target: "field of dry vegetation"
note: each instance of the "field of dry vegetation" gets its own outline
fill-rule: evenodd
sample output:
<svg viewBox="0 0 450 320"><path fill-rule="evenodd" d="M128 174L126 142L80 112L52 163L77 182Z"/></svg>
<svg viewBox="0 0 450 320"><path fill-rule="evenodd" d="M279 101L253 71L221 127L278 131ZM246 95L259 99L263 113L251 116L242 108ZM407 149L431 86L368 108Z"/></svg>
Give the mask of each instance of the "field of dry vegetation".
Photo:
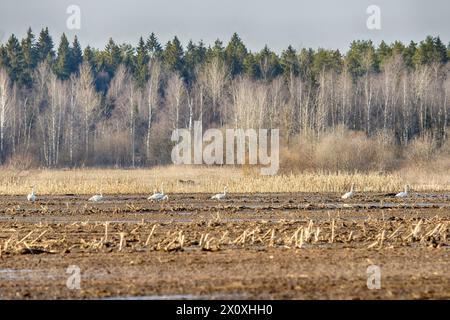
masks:
<svg viewBox="0 0 450 320"><path fill-rule="evenodd" d="M348 173L344 172L330 172L325 170L282 173L275 176L260 176L258 168L226 166L222 167L184 166L167 166L147 169L65 169L51 170L47 169L23 170L0 169L0 194L7 195L26 195L34 185L38 194L45 195L60 195L71 194L86 195L103 192L105 194L150 194L163 183L165 192L169 194L174 193L216 193L223 190L224 186L228 186L230 193L271 193L294 192L342 192L346 190L354 183L358 192L368 191L377 192L395 192L403 189L404 184L409 183L414 191L450 191L450 183L448 172L430 167L424 168L405 168L401 170L389 173L377 171Z"/></svg>

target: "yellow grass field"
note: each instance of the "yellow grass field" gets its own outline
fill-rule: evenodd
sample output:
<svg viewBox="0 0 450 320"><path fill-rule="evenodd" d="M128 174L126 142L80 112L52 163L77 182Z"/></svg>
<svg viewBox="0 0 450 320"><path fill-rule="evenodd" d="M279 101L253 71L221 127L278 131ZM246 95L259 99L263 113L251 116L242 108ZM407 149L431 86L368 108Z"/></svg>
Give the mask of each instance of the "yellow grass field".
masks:
<svg viewBox="0 0 450 320"><path fill-rule="evenodd" d="M374 173L316 173L282 174L275 176L261 176L258 169L231 167L181 166L169 166L147 169L77 169L33 170L19 171L7 169L0 169L0 195L18 195L28 193L34 184L37 193L50 195L75 194L85 195L102 192L106 194L150 194L164 182L164 192L171 193L195 193L208 192L213 193L222 191L224 186L228 186L230 193L307 192L342 192L347 190L353 182L357 191L388 192L400 191L405 183L410 183L412 191L449 191L450 187L445 176L428 174L417 175L416 173L400 174Z"/></svg>

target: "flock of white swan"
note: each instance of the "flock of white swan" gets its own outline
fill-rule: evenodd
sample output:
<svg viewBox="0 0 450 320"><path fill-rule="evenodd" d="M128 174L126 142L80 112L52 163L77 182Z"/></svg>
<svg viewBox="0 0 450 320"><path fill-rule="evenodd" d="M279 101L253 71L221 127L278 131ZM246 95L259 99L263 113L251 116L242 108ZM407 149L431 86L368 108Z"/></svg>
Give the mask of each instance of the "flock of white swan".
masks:
<svg viewBox="0 0 450 320"><path fill-rule="evenodd" d="M163 188L163 184L161 184L161 191L159 192L155 189L153 194L147 198L149 200L153 202L162 201L166 201L169 199L168 195L164 193ZM223 193L214 194L210 199L219 201L227 198L228 192L228 188L229 187L225 186ZM350 191L341 196L342 199L350 199L355 195L354 184L352 184ZM409 196L409 186L405 185L404 191L398 193L394 197L401 198L405 198ZM27 200L31 202L36 202L37 198L35 190L35 186L33 186L31 193L27 195ZM95 195L88 199L88 201L93 202L100 202L104 200L104 197L102 193Z"/></svg>

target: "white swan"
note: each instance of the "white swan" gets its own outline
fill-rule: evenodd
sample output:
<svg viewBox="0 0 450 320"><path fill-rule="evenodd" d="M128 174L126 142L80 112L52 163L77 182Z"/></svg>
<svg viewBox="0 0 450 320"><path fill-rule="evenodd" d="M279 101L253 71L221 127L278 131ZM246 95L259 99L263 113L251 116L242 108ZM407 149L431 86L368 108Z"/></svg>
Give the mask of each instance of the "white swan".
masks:
<svg viewBox="0 0 450 320"><path fill-rule="evenodd" d="M408 197L409 193L409 186L407 185L405 185L405 187L404 191L399 193L395 195L395 197L400 198L404 198Z"/></svg>
<svg viewBox="0 0 450 320"><path fill-rule="evenodd" d="M228 188L229 187L225 186L224 191L223 193L219 193L211 197L211 199L217 200L221 200L226 198L227 196L227 192Z"/></svg>
<svg viewBox="0 0 450 320"><path fill-rule="evenodd" d="M35 186L32 187L32 191L31 193L27 195L27 200L31 202L35 202L37 198L35 192Z"/></svg>
<svg viewBox="0 0 450 320"><path fill-rule="evenodd" d="M343 195L341 198L343 199L347 199L351 198L354 194L354 184L351 185L351 190Z"/></svg>
<svg viewBox="0 0 450 320"><path fill-rule="evenodd" d="M151 201L159 201L168 200L168 196L164 194L163 188L163 184L161 184L161 192L157 192L156 188L154 191L154 194L148 197L147 199Z"/></svg>
<svg viewBox="0 0 450 320"><path fill-rule="evenodd" d="M104 197L103 196L101 192L100 195L95 195L90 198L89 197L89 201L94 202L98 202L102 201Z"/></svg>

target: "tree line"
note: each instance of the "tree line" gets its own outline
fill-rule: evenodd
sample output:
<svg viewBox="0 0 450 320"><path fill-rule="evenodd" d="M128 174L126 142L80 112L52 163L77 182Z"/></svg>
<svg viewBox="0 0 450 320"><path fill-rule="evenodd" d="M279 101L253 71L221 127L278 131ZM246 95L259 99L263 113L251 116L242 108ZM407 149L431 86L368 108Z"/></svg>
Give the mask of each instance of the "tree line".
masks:
<svg viewBox="0 0 450 320"><path fill-rule="evenodd" d="M429 36L419 43L411 42L406 45L399 41L389 44L382 42L377 46L366 40L353 41L345 54L337 50L303 48L298 50L291 46L277 54L266 46L260 52L251 52L235 32L227 44L217 39L212 45L189 42L185 49L177 37L162 45L154 33L140 38L136 46L116 43L111 38L102 51L88 46L83 49L76 36L71 43L63 33L56 49L48 28L43 28L37 39L30 28L20 41L14 34L0 46L0 164L29 165L50 167L73 166L139 166L169 163L172 143L169 139L174 128L192 128L194 121L201 120L204 128L278 128L288 149L295 137L312 133L318 137L338 127L364 132L369 137L381 132L392 137L397 145L407 145L413 138L428 135L438 143L446 140L449 119L450 81L449 73L450 45L445 46L439 37Z"/></svg>

